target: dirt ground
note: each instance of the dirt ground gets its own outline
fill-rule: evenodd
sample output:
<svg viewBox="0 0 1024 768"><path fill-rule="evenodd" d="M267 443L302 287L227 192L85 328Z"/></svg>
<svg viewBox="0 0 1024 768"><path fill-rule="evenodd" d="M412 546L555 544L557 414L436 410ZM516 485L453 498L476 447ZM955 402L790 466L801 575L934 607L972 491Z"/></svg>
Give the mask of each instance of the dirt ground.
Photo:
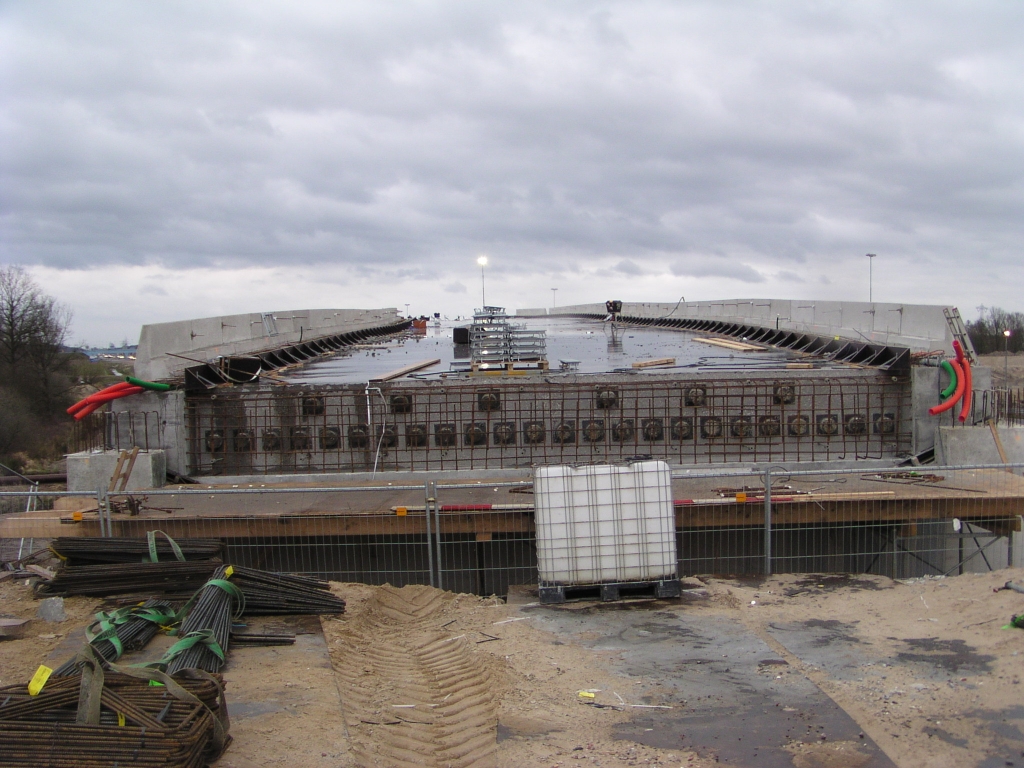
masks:
<svg viewBox="0 0 1024 768"><path fill-rule="evenodd" d="M346 614L321 620L335 679L322 681L325 700L341 701L345 748L280 764L299 766L606 766L715 766L715 745L696 745L691 749L659 749L622 737L622 727L641 716L656 730L661 717L698 717L708 705L661 685L662 680L621 672L622 652L597 643L586 619L600 605L577 604L556 608L524 605L412 586L401 589L336 583L332 588L349 602ZM805 676L841 707L897 766L961 767L1024 764L1023 630L1002 629L1013 614L1024 613L1024 594L996 589L1011 579L1024 582L1024 569L1009 569L985 574L894 582L878 576L780 576L762 580L722 579L690 580L684 600L657 602L659 614L700 622L725 621L762 639L779 658L768 672L780 682ZM100 602L81 598L66 599L67 621L53 625L34 618L37 605L22 582L0 584L0 614L32 619L23 639L0 641L0 685L26 681L43 660L85 624ZM871 765L853 743L816 742L804 738L787 744L794 768L828 768ZM308 740L318 724L299 717L282 717L273 726L276 736ZM259 732L239 729L232 749L259 755ZM546 615L579 627L575 634L551 630ZM271 681L275 669L269 666L261 671Z"/></svg>
<svg viewBox="0 0 1024 768"><path fill-rule="evenodd" d="M1007 357L1000 353L993 353L980 356L980 365L991 368L993 385L997 388L1004 388L1008 386L1015 389L1024 387L1024 354L1018 354L1010 353Z"/></svg>

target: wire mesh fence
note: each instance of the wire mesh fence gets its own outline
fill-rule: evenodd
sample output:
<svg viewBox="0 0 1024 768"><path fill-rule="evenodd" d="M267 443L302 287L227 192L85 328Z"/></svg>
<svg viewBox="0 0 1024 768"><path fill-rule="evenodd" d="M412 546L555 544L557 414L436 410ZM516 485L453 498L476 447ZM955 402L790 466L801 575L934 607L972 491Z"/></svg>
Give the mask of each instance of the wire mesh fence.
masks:
<svg viewBox="0 0 1024 768"><path fill-rule="evenodd" d="M420 483L305 487L258 486L161 489L132 494L49 494L53 511L23 512L29 492L3 491L0 502L15 502L22 510L0 520L0 538L22 541L55 535L142 536L156 529L175 537L218 538L225 542L228 561L246 566L368 584L428 584L460 592L505 595L513 585L538 585L537 530L532 482L427 482ZM1024 465L789 471L772 466L744 471L675 472L671 485L679 576L706 574L761 575L773 573L870 573L896 578L946 575L995 569L1022 563L1021 515L1024 510Z"/></svg>

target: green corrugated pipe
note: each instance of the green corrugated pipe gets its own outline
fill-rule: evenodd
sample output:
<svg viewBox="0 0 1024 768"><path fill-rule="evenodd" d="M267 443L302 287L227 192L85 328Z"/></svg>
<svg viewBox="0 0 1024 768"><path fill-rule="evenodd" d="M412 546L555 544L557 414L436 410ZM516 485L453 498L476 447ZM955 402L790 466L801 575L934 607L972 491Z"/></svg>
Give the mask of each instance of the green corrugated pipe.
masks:
<svg viewBox="0 0 1024 768"><path fill-rule="evenodd" d="M133 385L141 387L145 389L164 392L172 389L171 385L160 383L152 382L141 380L131 376L125 376L125 381Z"/></svg>
<svg viewBox="0 0 1024 768"><path fill-rule="evenodd" d="M940 397L943 401L950 396L956 389L958 382L957 376L952 366L948 360L943 360L939 367L949 375L950 382L947 388L940 393ZM139 385L144 386L144 384Z"/></svg>

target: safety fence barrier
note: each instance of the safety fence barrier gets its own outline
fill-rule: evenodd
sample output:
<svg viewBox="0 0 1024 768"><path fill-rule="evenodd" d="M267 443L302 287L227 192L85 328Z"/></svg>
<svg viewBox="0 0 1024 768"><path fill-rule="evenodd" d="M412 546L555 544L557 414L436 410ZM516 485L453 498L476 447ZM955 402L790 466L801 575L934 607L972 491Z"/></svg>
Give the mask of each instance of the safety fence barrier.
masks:
<svg viewBox="0 0 1024 768"><path fill-rule="evenodd" d="M368 584L427 584L462 592L505 595L512 586L538 583L532 482L448 482L430 478L426 482L308 487L269 486L255 482L232 486L187 486L130 493L47 493L53 511L15 514L0 517L0 538L39 541L55 535L141 536L154 529L176 537L219 538L225 542L229 561L240 565ZM770 466L733 471L674 471L672 481L679 574L866 573L899 578L948 575L1021 564L1021 515L1024 510L1024 464L964 466L796 471ZM16 499L23 508L28 491L3 491L0 500Z"/></svg>

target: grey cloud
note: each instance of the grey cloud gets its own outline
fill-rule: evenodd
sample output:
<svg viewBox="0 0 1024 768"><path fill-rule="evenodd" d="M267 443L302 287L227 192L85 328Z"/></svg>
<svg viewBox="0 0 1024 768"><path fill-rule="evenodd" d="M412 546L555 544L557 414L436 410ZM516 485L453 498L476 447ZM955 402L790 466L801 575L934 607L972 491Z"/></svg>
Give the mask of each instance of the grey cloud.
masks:
<svg viewBox="0 0 1024 768"><path fill-rule="evenodd" d="M461 283L457 282L453 282L445 285L443 290L447 293L456 294L466 293L467 289L465 285Z"/></svg>
<svg viewBox="0 0 1024 768"><path fill-rule="evenodd" d="M805 281L803 277L797 273L785 270L781 270L774 275L776 279L787 282L804 283Z"/></svg>
<svg viewBox="0 0 1024 768"><path fill-rule="evenodd" d="M725 277L748 283L757 283L765 281L765 276L750 266L733 259L698 257L692 257L684 260L674 262L670 268L673 275L684 277Z"/></svg>
<svg viewBox="0 0 1024 768"><path fill-rule="evenodd" d="M636 264L628 259L624 259L615 265L614 270L620 273L632 276L637 276L642 275L646 272Z"/></svg>
<svg viewBox="0 0 1024 768"><path fill-rule="evenodd" d="M965 252L995 265L1016 263L1024 231L1024 82L1024 11L1012 4L862 6L801 3L755 6L712 2L679 4L653 1L602 4L526 2L502 5L459 2L391 7L352 3L242 3L110 6L101 14L81 3L6 4L0 12L5 50L0 138L0 232L3 260L63 267L125 263L191 267L341 263L357 274L444 281L480 252L497 253L508 271L569 271L597 255L616 260L619 274L639 275L648 259L668 261L677 275L727 277L751 283L821 265L832 255L877 251L951 269ZM688 253L719 254L693 262Z"/></svg>

